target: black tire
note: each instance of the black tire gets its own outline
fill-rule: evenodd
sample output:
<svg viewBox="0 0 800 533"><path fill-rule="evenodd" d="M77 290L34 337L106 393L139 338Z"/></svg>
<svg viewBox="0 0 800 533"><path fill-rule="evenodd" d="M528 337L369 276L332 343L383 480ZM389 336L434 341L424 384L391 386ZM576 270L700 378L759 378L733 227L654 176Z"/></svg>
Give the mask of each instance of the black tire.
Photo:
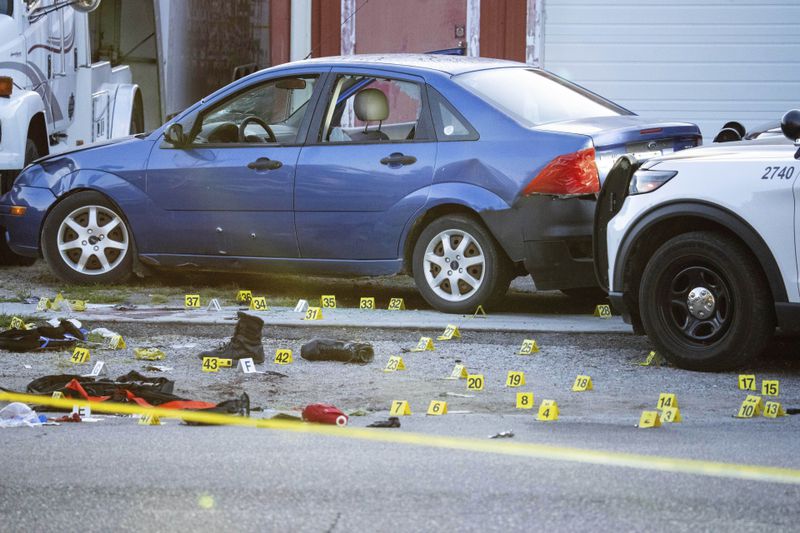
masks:
<svg viewBox="0 0 800 533"><path fill-rule="evenodd" d="M124 216L116 206L100 193L89 191L78 193L67 197L53 208L44 223L42 233L42 249L45 260L53 273L64 281L81 284L114 283L126 280L132 273L134 246L132 233ZM73 216L89 225L88 220L89 214L80 211L92 207L97 207L98 227L111 220L113 215L118 217L121 223L107 235L98 233L103 229L94 230L94 237L90 236L86 242L89 243L88 253L79 245L80 239L76 237L76 247L65 252L67 259L63 258L58 246L59 232L64 232L65 241L73 243L73 238L68 232L74 231L62 226L66 218ZM114 248L94 252L92 245L103 246L102 241L106 238L113 242ZM78 265L84 252L89 258L85 262L86 272L80 272L71 265ZM103 272L104 268L99 259L99 253L103 254L108 264L108 270ZM123 243L127 244L124 252L117 249Z"/></svg>
<svg viewBox="0 0 800 533"><path fill-rule="evenodd" d="M421 233L415 243L412 260L413 275L418 289L426 301L437 310L448 313L473 313L479 304L488 309L498 303L506 293L513 275L513 266L494 238L480 222L466 215L447 215L432 221ZM469 235L474 244L466 246L463 259L459 254L458 259L452 258L450 264L456 267L450 272L456 272L461 267L464 278L468 274L480 282L477 289L463 281L456 282L459 287L457 296L449 285L449 279L436 284L440 293L456 298L462 298L457 301L451 301L440 295L432 288L427 278L424 257L429 244L434 246L433 240L444 231L452 231L456 234L447 240L452 247L462 243L458 235ZM476 265L465 266L456 264L458 260L464 261L477 257L482 252L483 261L478 270ZM431 277L439 274L441 267L432 264L427 267ZM443 242L439 248L444 258Z"/></svg>
<svg viewBox="0 0 800 533"><path fill-rule="evenodd" d="M677 366L692 370L719 371L740 367L760 354L775 330L774 306L770 289L757 262L749 250L733 238L715 232L691 232L674 237L661 246L652 256L645 267L640 286L639 305L644 328L660 354ZM691 308L688 302L693 298L701 300ZM709 303L709 308L703 308L702 301ZM709 293L714 300L705 300Z"/></svg>
<svg viewBox="0 0 800 533"><path fill-rule="evenodd" d="M0 265L17 266L30 266L34 264L38 258L19 255L13 252L8 245L5 238L5 228L0 225ZM35 142L29 137L26 142L25 160L24 161L25 166L39 158L39 152ZM2 186L2 194L10 190L18 173L8 173L3 175Z"/></svg>

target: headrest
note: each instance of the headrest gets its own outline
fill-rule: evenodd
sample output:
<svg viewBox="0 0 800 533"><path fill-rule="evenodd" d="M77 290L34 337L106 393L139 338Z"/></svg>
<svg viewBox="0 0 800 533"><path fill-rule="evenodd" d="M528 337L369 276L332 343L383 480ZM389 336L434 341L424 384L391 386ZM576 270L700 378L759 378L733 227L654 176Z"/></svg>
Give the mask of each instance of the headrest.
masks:
<svg viewBox="0 0 800 533"><path fill-rule="evenodd" d="M387 97L381 90L372 88L362 90L356 94L354 105L354 110L358 119L365 122L383 121L387 119L389 114Z"/></svg>

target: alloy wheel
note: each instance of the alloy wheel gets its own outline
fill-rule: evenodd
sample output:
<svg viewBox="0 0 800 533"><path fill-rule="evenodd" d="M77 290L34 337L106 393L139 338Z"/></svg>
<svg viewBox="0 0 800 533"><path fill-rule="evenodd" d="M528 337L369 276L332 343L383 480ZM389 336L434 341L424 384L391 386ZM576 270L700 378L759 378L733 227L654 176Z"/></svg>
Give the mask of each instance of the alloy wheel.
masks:
<svg viewBox="0 0 800 533"><path fill-rule="evenodd" d="M483 284L486 270L486 260L483 250L474 236L463 230L454 229L443 231L436 235L427 245L423 259L425 278L430 288L436 295L444 300L452 302L458 302L466 300L475 294Z"/></svg>
<svg viewBox="0 0 800 533"><path fill-rule="evenodd" d="M113 211L103 206L91 205L77 208L64 218L59 227L57 237L57 246L61 257L65 264L78 273L86 275L100 275L114 270L124 259L129 249L129 240L127 227L121 217Z"/></svg>

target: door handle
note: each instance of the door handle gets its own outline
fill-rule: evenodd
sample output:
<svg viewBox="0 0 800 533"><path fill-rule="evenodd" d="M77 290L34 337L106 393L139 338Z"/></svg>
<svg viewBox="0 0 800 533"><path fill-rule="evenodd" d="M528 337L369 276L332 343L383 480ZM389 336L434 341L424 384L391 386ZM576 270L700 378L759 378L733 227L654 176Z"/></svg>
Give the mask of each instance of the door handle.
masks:
<svg viewBox="0 0 800 533"><path fill-rule="evenodd" d="M252 162L248 163L247 167L254 170L274 170L282 167L282 163L280 161L272 160L266 157L262 157Z"/></svg>
<svg viewBox="0 0 800 533"><path fill-rule="evenodd" d="M386 157L382 158L380 161L381 164L390 166L391 167L395 167L414 164L418 160L412 156L407 156L401 153L393 153Z"/></svg>

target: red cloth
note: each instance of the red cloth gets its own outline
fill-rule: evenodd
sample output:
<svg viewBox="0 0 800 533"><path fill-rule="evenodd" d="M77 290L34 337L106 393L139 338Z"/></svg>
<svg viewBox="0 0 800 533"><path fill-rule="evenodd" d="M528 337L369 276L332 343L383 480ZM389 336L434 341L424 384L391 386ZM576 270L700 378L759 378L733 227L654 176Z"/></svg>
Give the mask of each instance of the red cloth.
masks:
<svg viewBox="0 0 800 533"><path fill-rule="evenodd" d="M169 409L208 409L216 407L216 404L207 402L188 400L174 400L160 405L157 407ZM91 401L102 402L108 400L111 396L102 396L94 397L90 396L76 379L72 379L65 387L66 389L73 390L86 400ZM127 389L123 389L127 399L143 407L154 407L144 399L135 395Z"/></svg>

